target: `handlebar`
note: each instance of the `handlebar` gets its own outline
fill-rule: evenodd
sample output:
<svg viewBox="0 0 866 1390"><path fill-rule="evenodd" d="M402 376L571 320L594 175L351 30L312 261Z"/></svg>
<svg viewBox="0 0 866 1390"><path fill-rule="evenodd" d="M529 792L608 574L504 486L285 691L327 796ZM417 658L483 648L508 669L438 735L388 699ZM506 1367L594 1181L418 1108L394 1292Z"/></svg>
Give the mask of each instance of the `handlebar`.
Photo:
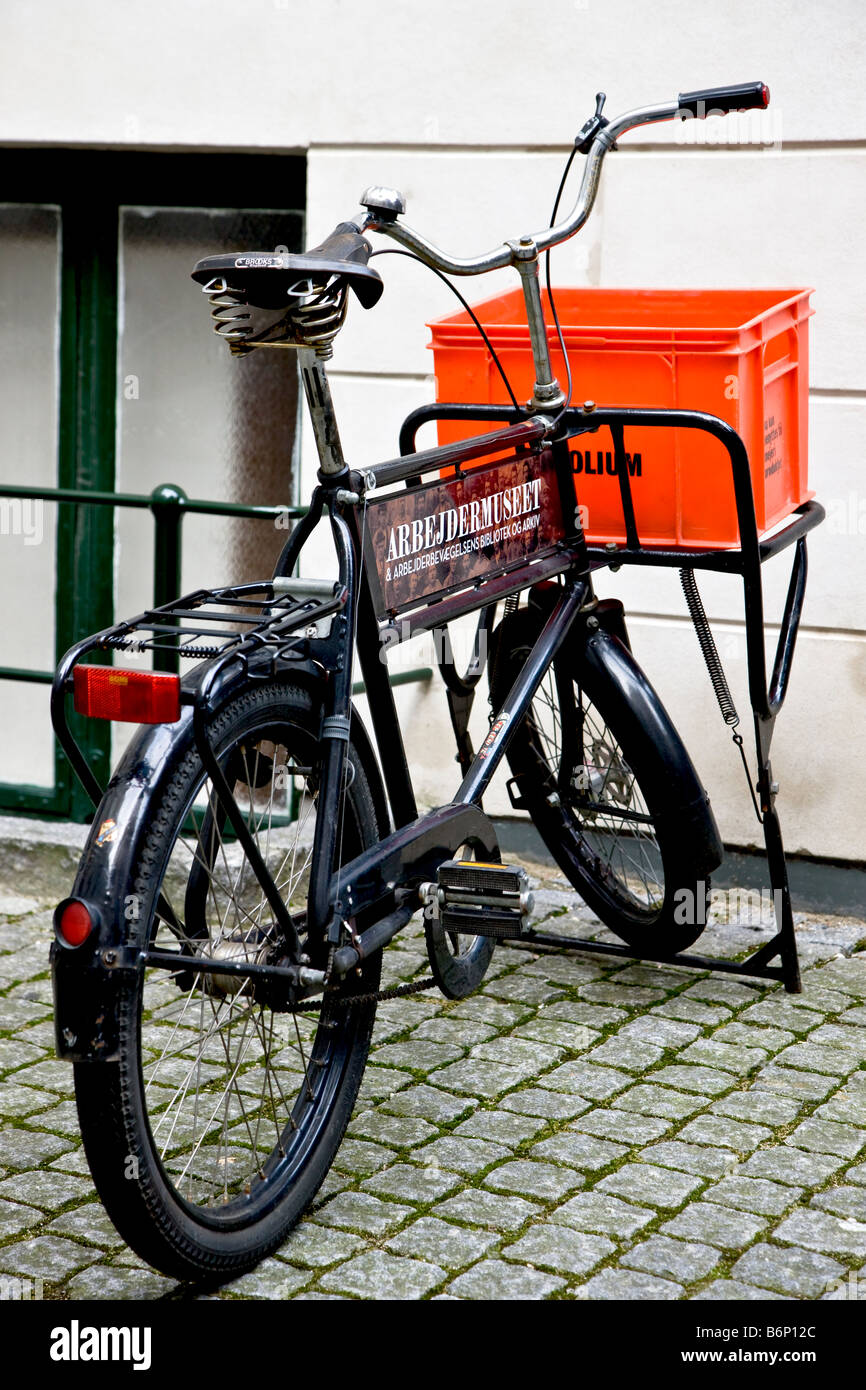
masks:
<svg viewBox="0 0 866 1390"><path fill-rule="evenodd" d="M724 114L739 110L752 109L766 109L769 103L770 95L768 87L764 83L756 82L727 87L704 89L679 95L679 109L683 113L703 120L707 115Z"/></svg>
<svg viewBox="0 0 866 1390"><path fill-rule="evenodd" d="M765 109L769 102L769 91L765 84L757 82L680 94L676 102L634 109L608 123L600 123L590 143L576 205L566 219L533 235L506 243L483 255L472 258L450 257L407 225L397 221L395 211L368 211L360 224L361 231L377 231L388 236L415 254L427 264L445 273L460 276L476 275L530 259L574 235L586 223L595 202L603 160L618 138L631 129L676 118L697 117L743 109Z"/></svg>

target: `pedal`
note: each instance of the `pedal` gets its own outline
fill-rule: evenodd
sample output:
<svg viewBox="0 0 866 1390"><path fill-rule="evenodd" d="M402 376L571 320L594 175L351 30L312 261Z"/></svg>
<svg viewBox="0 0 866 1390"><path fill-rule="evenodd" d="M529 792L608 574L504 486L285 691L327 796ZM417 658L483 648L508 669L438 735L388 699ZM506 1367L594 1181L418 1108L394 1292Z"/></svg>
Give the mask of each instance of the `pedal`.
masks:
<svg viewBox="0 0 866 1390"><path fill-rule="evenodd" d="M534 903L528 878L523 869L506 865L448 860L440 866L435 884L441 925L445 931L507 939L519 938L524 932Z"/></svg>

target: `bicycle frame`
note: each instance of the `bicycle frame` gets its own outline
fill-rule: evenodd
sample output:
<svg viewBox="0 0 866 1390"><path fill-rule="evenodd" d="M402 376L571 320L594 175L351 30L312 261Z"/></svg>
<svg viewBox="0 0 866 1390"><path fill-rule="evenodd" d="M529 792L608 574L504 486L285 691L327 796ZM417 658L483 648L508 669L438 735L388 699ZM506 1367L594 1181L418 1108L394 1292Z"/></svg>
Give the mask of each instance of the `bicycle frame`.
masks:
<svg viewBox="0 0 866 1390"><path fill-rule="evenodd" d="M395 827L394 835L344 868L327 883L322 870L311 886L308 912L312 930L327 931L376 907L381 920L355 940L356 960L382 945L419 906L417 887L434 876L439 862L465 844L475 844L487 859L499 859L495 833L478 805L508 746L509 736L526 712L553 657L558 652L580 610L593 601L585 543L571 521L574 505L565 441L550 449L549 477L555 484L555 510L569 517L560 539L533 558L485 567L483 577L457 584L438 598L409 606L399 624L397 609L384 614L382 594L376 594L365 530L369 510L425 490L420 478L445 467L457 467L458 478L477 477L478 471L462 476L459 466L490 450L518 446L511 461L538 457L547 422L535 419L485 437L382 464L362 476L351 472L345 489L323 470L314 503L316 514L328 503L339 563L339 584L347 589L346 613L357 611L357 647ZM563 591L535 648L498 715L493 731L472 761L452 802L419 819L383 653L383 638L387 647L489 605L553 575L565 576ZM333 837L348 719L353 634L347 622L339 637L339 651L333 655L341 674L339 690L335 684L323 727L323 739L330 745L325 768L333 771L319 794L324 813L318 817L313 858L318 865L332 863ZM311 528L301 526L289 542L277 567L278 576L291 572ZM400 481L410 485L407 491L369 502L380 486ZM381 919L382 905L402 907L393 920Z"/></svg>

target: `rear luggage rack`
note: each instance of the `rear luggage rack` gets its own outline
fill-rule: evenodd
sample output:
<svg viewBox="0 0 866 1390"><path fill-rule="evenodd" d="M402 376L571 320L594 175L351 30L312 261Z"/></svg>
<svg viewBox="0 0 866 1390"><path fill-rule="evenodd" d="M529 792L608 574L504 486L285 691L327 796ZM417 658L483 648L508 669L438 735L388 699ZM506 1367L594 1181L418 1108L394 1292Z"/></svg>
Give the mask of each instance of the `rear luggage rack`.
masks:
<svg viewBox="0 0 866 1390"><path fill-rule="evenodd" d="M208 662L208 689L213 689L213 679L222 665L238 661L247 671L252 660L272 675L276 667L306 658L305 640L327 638L333 618L346 604L347 592L339 582L296 578L276 578L270 581L198 590L87 637L70 648L61 661L52 686L51 711L57 738L96 806L103 792L69 727L65 696L73 693L75 668L88 653L117 651L139 656L152 653L153 671L179 672L181 661ZM199 704L202 698L195 687L181 688L180 704Z"/></svg>

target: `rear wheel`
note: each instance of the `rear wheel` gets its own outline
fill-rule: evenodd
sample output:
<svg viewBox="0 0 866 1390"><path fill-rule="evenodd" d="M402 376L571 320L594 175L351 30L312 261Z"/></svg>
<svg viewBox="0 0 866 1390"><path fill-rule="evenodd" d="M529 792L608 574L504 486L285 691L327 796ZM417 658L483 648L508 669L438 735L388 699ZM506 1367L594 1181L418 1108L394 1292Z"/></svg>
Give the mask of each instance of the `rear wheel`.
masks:
<svg viewBox="0 0 866 1390"><path fill-rule="evenodd" d="M120 1233L150 1263L178 1279L221 1279L243 1273L278 1246L310 1202L327 1173L349 1120L363 1074L376 1007L374 1000L352 1005L352 997L378 989L380 953L326 991L320 1013L290 1011L284 986L242 975L146 969L121 995L119 1062L76 1065L76 1090L85 1148L100 1196ZM150 796L149 827L129 883L117 885L117 897L140 908L131 938L156 950L181 950L234 964L276 964L285 952L271 910L239 842L227 837L225 816L189 733ZM259 849L297 925L303 947L309 947L303 913L310 870L319 781L318 711L308 693L292 686L266 686L240 693L214 718L212 742ZM350 741L338 842L344 863L376 841L386 829L378 823L369 779L376 775Z"/></svg>
<svg viewBox="0 0 866 1390"><path fill-rule="evenodd" d="M677 787L655 744L635 719L625 718L609 677L583 660L580 648L571 643L548 670L523 721L512 737L507 756L522 799L551 854L588 905L607 926L629 944L657 955L678 952L689 946L704 930L695 910L710 881L696 872L680 845L676 820ZM492 704L498 710L544 624L538 612L526 607L506 617L494 637L490 681Z"/></svg>

